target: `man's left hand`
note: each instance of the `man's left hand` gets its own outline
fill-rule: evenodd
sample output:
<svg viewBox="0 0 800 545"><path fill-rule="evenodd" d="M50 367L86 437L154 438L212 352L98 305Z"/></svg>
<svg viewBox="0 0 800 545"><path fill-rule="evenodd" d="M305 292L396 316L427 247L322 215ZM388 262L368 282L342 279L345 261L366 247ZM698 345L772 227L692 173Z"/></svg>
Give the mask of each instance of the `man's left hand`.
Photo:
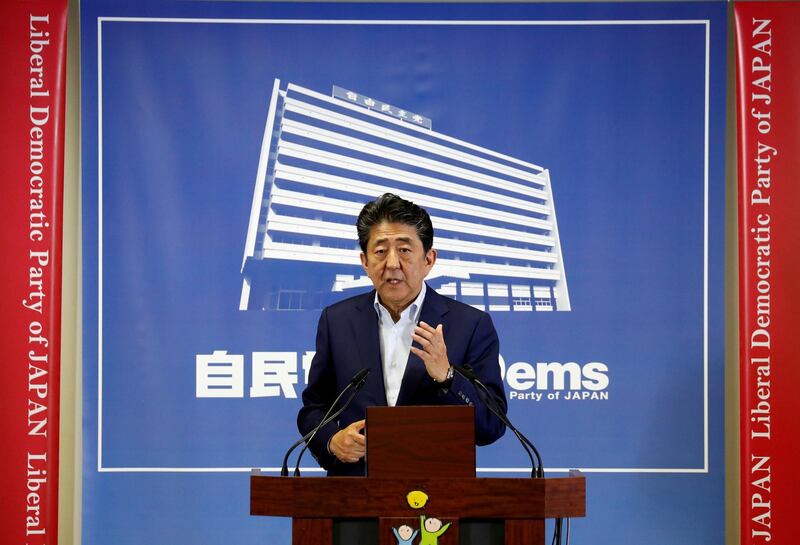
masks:
<svg viewBox="0 0 800 545"><path fill-rule="evenodd" d="M445 382L450 365L447 355L446 345L444 341L443 328L441 324L434 328L428 324L421 321L415 328L411 338L422 348L418 348L412 345L411 352L421 358L430 377L439 382Z"/></svg>

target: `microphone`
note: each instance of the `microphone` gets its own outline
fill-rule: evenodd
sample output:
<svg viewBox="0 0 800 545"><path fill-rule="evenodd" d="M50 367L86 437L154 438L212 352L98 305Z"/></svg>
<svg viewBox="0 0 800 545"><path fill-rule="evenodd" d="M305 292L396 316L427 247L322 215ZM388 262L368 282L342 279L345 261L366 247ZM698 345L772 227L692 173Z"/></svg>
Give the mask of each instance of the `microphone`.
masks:
<svg viewBox="0 0 800 545"><path fill-rule="evenodd" d="M371 368L363 368L354 375L349 384L357 388L361 388L365 383L368 376L371 372Z"/></svg>
<svg viewBox="0 0 800 545"><path fill-rule="evenodd" d="M474 384L477 381L479 381L478 377L477 377L469 366L459 366L452 363L453 369Z"/></svg>
<svg viewBox="0 0 800 545"><path fill-rule="evenodd" d="M350 404L363 387L371 370L370 368L365 368L356 373L349 383L342 392L342 395L348 388L353 387L353 391L341 408L337 411L336 416L342 413ZM299 453L294 471L294 476L300 476L300 462L305 452L318 431L335 417L327 417L327 412L321 423L312 431L310 436L306 443ZM332 410L341 395L334 402L328 412Z"/></svg>
<svg viewBox="0 0 800 545"><path fill-rule="evenodd" d="M364 368L357 372L335 399L317 426L292 445L285 454L281 470L281 476L288 476L288 460L291 453L294 449L302 443L307 442L298 457L294 474L299 477L299 469L300 459L317 432L326 425L337 418L346 408L351 403L355 396L365 384L367 378L371 371L371 368ZM339 401L346 392L354 387L355 389L342 407L337 410L334 414L331 414Z"/></svg>
<svg viewBox="0 0 800 545"><path fill-rule="evenodd" d="M500 409L494 394L484 385L468 365L463 366L453 365L454 370L460 374L475 386L480 396L486 404L487 408L513 432L522 445L529 457L532 465L531 478L544 478L544 470L542 460L538 451L531 441L520 432ZM531 449L535 455L537 462L534 461Z"/></svg>

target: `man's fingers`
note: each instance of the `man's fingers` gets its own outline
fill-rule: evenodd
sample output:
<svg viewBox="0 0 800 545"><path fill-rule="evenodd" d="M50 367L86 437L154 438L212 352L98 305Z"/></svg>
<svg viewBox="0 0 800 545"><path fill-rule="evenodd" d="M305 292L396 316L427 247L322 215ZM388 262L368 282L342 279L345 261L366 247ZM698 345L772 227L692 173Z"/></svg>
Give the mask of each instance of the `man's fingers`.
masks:
<svg viewBox="0 0 800 545"><path fill-rule="evenodd" d="M352 463L356 462L360 459L364 457L365 453L365 449L364 447L351 442L350 444L344 445L337 457L341 460Z"/></svg>
<svg viewBox="0 0 800 545"><path fill-rule="evenodd" d="M356 460L364 455L366 442L366 437L359 432L365 428L366 423L364 419L352 423L348 426L347 441L350 452L348 453L352 456L357 456Z"/></svg>
<svg viewBox="0 0 800 545"><path fill-rule="evenodd" d="M416 328L412 333L412 339L420 343L425 343L430 342L432 337L426 335L424 331L418 328Z"/></svg>
<svg viewBox="0 0 800 545"><path fill-rule="evenodd" d="M421 328L427 332L433 334L437 330L425 322L424 321L420 321L417 327Z"/></svg>
<svg viewBox="0 0 800 545"><path fill-rule="evenodd" d="M352 423L349 427L350 432L350 437L355 444L363 447L366 443L366 437L360 432L365 428L366 424L365 419L363 419Z"/></svg>
<svg viewBox="0 0 800 545"><path fill-rule="evenodd" d="M366 437L359 432L365 427L366 423L364 419L352 423L342 430L335 434L331 442L331 451L339 460L349 463L355 463L365 456L366 450Z"/></svg>
<svg viewBox="0 0 800 545"><path fill-rule="evenodd" d="M443 325L441 324L437 325L436 328L431 327L430 325L424 322L419 322L419 325L415 327L414 334L431 342L437 342L438 339L444 340L443 331Z"/></svg>
<svg viewBox="0 0 800 545"><path fill-rule="evenodd" d="M345 456L353 462L355 462L364 457L365 453L365 449L363 447L359 447L355 446L355 447L348 449Z"/></svg>
<svg viewBox="0 0 800 545"><path fill-rule="evenodd" d="M353 441L349 441L348 443L344 445L342 450L347 454L356 454L363 455L365 451L365 444L360 444Z"/></svg>
<svg viewBox="0 0 800 545"><path fill-rule="evenodd" d="M414 354L424 361L431 355L426 352L418 348L412 346L410 350Z"/></svg>
<svg viewBox="0 0 800 545"><path fill-rule="evenodd" d="M419 322L421 323L414 328L414 333L427 339L433 339L436 334L436 330L423 322Z"/></svg>
<svg viewBox="0 0 800 545"><path fill-rule="evenodd" d="M427 338L414 333L411 338L422 346L427 346L431 345L431 341Z"/></svg>
<svg viewBox="0 0 800 545"><path fill-rule="evenodd" d="M364 419L351 423L350 427L352 427L357 430L355 431L359 431L364 428L365 428L366 424L366 423L365 419Z"/></svg>

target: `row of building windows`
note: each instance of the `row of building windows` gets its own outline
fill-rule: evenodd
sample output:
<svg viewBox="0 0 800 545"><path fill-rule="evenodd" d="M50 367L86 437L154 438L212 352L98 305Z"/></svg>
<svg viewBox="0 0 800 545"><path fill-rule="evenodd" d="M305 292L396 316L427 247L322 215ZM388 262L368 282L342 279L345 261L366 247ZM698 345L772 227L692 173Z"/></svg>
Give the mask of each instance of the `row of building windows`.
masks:
<svg viewBox="0 0 800 545"><path fill-rule="evenodd" d="M455 283L439 287L438 292L471 305L482 310L549 311L554 310L554 301L550 294L546 294L535 287L536 296L508 296L488 295L482 291L483 284L471 282L472 283L461 283L462 289L449 289L455 287ZM311 291L306 291L299 289L281 289L268 294L262 306L263 310L287 311L320 310L326 306L334 298L329 292ZM519 291L526 291L530 294L531 286L514 286ZM465 288L462 284L471 284Z"/></svg>

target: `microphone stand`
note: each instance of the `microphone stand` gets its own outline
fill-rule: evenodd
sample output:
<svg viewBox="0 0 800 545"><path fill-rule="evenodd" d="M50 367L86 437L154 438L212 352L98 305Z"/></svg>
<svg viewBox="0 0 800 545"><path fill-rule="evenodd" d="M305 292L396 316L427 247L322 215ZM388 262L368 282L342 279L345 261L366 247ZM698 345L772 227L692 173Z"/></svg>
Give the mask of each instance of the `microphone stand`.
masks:
<svg viewBox="0 0 800 545"><path fill-rule="evenodd" d="M289 448L284 457L281 470L281 476L285 477L288 476L288 459L292 451L302 443L307 442L300 454L301 457L306 448L319 430L339 416L352 401L365 383L367 378L371 371L369 368L364 368L357 373L335 399L323 417L320 423L312 430L297 441ZM336 405L345 393L355 386L356 391L349 397L344 405L337 411L331 415ZM299 476L299 458L294 472L295 476Z"/></svg>
<svg viewBox="0 0 800 545"><path fill-rule="evenodd" d="M512 430L522 445L531 460L532 465L531 478L544 478L544 470L541 457L537 449L528 438L523 435L497 407L498 404L493 394L478 378L467 365L463 367L453 365L454 369L477 387L477 390L491 412L501 420L508 428ZM555 521L553 540L554 544L560 545L562 541L562 527L563 519L559 517ZM533 457L531 455L531 449L535 455L538 463L534 463Z"/></svg>
<svg viewBox="0 0 800 545"><path fill-rule="evenodd" d="M498 404L492 393L478 378L470 368L453 365L455 371L456 371L478 388L477 391L489 410L513 432L522 445L529 457L532 465L531 478L544 478L544 470L542 460L538 451L531 441L520 432L511 422L498 408ZM536 463L534 460L531 450L536 458Z"/></svg>
<svg viewBox="0 0 800 545"><path fill-rule="evenodd" d="M300 462L304 454L317 433L323 426L337 417L348 407L363 386L365 380L356 385L355 389L340 409L333 416L328 418L323 424L312 430L311 434L306 443L299 453L294 471L292 476L299 477L300 475L300 469L299 471Z"/></svg>

